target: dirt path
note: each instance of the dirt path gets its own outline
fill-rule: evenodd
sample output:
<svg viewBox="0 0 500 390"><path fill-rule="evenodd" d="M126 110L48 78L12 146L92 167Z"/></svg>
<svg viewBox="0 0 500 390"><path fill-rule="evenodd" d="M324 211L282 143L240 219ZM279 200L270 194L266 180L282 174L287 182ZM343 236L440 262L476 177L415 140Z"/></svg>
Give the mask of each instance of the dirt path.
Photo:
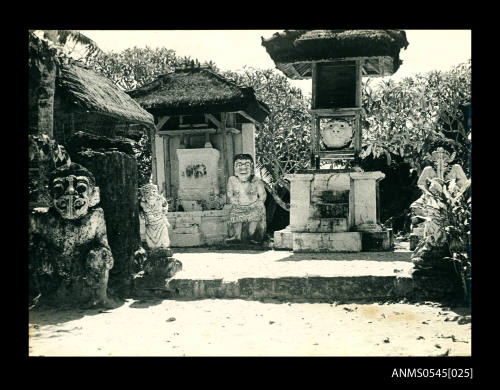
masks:
<svg viewBox="0 0 500 390"><path fill-rule="evenodd" d="M214 300L180 301L172 300L140 301L128 300L118 308L101 312L97 310L46 311L40 310L30 312L29 341L29 356L264 356L437 356L445 354L467 356L471 355L471 327L469 311L462 309L447 309L435 304L356 304L340 305L324 303L268 303L236 300Z"/></svg>

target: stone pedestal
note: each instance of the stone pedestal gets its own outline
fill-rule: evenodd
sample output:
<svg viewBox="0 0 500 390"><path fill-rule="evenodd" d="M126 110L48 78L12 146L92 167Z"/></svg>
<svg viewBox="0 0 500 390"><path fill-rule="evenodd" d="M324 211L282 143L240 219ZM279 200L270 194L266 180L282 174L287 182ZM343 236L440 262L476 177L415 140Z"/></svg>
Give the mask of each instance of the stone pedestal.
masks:
<svg viewBox="0 0 500 390"><path fill-rule="evenodd" d="M392 230L385 229L380 225L378 183L386 176L381 172L351 172L346 170L332 171L319 171L309 173L286 175L291 184L290 217L290 225L285 229L274 233L275 249L292 249L296 251L325 252L349 252L381 250L389 250L393 248L393 239Z"/></svg>
<svg viewBox="0 0 500 390"><path fill-rule="evenodd" d="M134 276L133 287L135 292L144 293L144 290L155 289L162 289L165 287L167 279L173 277L176 273L182 269L182 263L173 257L173 251L169 248L156 248L148 251L146 260L142 266L143 270Z"/></svg>
<svg viewBox="0 0 500 390"><path fill-rule="evenodd" d="M279 249L291 249L295 252L358 252L362 250L361 232L349 232L347 203L342 203L348 200L349 184L349 172L317 172L313 173L286 175L291 184L290 219L290 225L285 229L275 233L275 247Z"/></svg>
<svg viewBox="0 0 500 390"><path fill-rule="evenodd" d="M379 232L384 230L380 227L379 206L379 191L378 182L386 176L382 172L377 171L373 172L354 172L350 174L351 181L350 188L350 225L352 230L364 232Z"/></svg>

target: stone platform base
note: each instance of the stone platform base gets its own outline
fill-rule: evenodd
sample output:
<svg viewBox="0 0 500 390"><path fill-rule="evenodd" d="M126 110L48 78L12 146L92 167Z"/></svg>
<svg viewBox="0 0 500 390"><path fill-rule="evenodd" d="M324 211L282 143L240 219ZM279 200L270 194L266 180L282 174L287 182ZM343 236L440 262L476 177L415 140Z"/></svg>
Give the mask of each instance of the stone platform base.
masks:
<svg viewBox="0 0 500 390"><path fill-rule="evenodd" d="M288 226L284 229L279 231L275 231L274 234L274 249L284 249L288 250L292 249L292 233L290 229L290 226Z"/></svg>
<svg viewBox="0 0 500 390"><path fill-rule="evenodd" d="M394 249L393 233L391 228L380 232L353 232L331 233L322 233L292 232L289 226L282 230L274 232L274 249L291 250L295 252L348 252L371 251L388 251Z"/></svg>
<svg viewBox="0 0 500 390"><path fill-rule="evenodd" d="M167 216L170 226L168 229L171 247L195 247L207 245L218 245L223 244L228 237L229 208L225 208L221 210L189 211L183 212L168 212ZM142 240L145 240L145 227L143 218L141 216L140 221L140 229Z"/></svg>
<svg viewBox="0 0 500 390"><path fill-rule="evenodd" d="M392 229L388 229L378 232L362 232L362 245L363 251L386 251L394 249L393 233Z"/></svg>
<svg viewBox="0 0 500 390"><path fill-rule="evenodd" d="M357 232L322 233L310 233L294 232L292 238L292 248L294 252L360 252L362 249L362 237L361 233Z"/></svg>

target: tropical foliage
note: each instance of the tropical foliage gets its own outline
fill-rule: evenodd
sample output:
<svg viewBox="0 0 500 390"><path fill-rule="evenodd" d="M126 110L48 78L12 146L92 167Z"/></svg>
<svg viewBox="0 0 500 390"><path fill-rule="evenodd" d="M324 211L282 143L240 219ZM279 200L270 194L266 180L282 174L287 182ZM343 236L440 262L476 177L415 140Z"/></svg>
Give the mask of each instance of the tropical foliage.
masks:
<svg viewBox="0 0 500 390"><path fill-rule="evenodd" d="M406 78L398 82L390 80L381 82L376 88L371 86L372 80L368 79L363 85L363 139L364 147L361 158L371 155L375 158L385 156L389 165L393 155L401 156L419 174L426 163L426 156L439 145L457 153L458 161L467 173L468 169L468 160L470 152L470 131L464 124L464 116L463 107L471 102L471 61L461 64L446 72L435 71Z"/></svg>
<svg viewBox="0 0 500 390"><path fill-rule="evenodd" d="M470 300L471 261L470 253L471 241L471 201L470 182L463 188L457 191L454 181L447 180L437 186L442 189L438 191L429 191L424 201L425 219L425 224L431 224L438 227L438 231L432 234L426 234L413 253L412 258L418 258L436 268L436 260L451 264L461 284L465 301Z"/></svg>
<svg viewBox="0 0 500 390"><path fill-rule="evenodd" d="M154 80L160 75L171 72L174 68L188 64L194 64L201 65L198 61L188 56L184 57L177 56L174 50L163 48L157 48L153 49L149 47L143 48L134 47L117 53L100 53L94 56L87 56L85 59L86 64L104 75L110 79L118 86L124 90L132 90L142 86ZM216 67L212 62L205 62L202 66Z"/></svg>

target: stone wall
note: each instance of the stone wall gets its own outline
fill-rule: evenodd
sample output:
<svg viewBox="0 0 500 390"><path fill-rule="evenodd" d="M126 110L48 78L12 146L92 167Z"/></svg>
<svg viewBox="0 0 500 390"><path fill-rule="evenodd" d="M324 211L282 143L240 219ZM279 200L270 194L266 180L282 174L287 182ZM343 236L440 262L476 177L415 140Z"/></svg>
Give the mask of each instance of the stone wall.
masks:
<svg viewBox="0 0 500 390"><path fill-rule="evenodd" d="M168 212L167 217L170 224L169 235L172 247L192 247L208 245L215 245L224 243L228 235L229 207L219 210L193 211L189 212ZM145 230L144 221L141 217L141 234L142 240L145 240Z"/></svg>

